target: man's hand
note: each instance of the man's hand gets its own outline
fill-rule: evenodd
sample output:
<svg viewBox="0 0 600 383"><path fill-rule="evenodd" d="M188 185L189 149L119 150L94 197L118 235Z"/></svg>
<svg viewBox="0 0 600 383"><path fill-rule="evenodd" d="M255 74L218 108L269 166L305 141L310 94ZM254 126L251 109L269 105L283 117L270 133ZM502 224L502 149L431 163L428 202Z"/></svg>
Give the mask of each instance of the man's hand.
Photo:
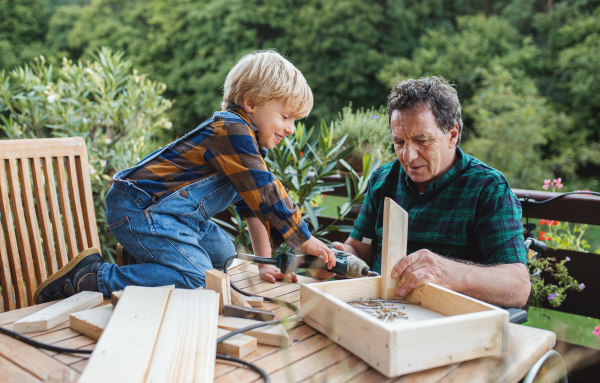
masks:
<svg viewBox="0 0 600 383"><path fill-rule="evenodd" d="M317 256L323 256L325 262L328 268L332 268L336 263L336 259L332 251L328 248L326 244L316 238L311 236L309 240L303 243L300 247L301 251L305 254Z"/></svg>
<svg viewBox="0 0 600 383"><path fill-rule="evenodd" d="M396 288L396 295L403 297L409 294L413 289L421 286L427 283L434 283L449 288L453 288L451 281L451 272L453 268L452 261L446 259L426 249L422 249L407 256L400 261L392 270L392 278L400 278Z"/></svg>
<svg viewBox="0 0 600 383"><path fill-rule="evenodd" d="M281 273L280 269L273 265L258 264L259 270L259 274L260 278L266 280L271 283L275 283L276 280L282 280L288 275ZM293 282L298 282L298 278L295 273L290 273L288 274Z"/></svg>

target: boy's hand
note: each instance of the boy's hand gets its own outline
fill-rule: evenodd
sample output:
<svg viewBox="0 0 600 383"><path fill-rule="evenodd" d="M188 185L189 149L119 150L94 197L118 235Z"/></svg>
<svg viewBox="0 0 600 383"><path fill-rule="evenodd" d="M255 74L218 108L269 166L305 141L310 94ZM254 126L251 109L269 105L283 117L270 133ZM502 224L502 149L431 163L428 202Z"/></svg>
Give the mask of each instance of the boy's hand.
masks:
<svg viewBox="0 0 600 383"><path fill-rule="evenodd" d="M271 283L275 283L277 280L282 280L288 275L281 273L280 269L273 265L258 264L259 270L259 274L260 278L266 280ZM293 282L298 282L298 278L295 273L289 273Z"/></svg>
<svg viewBox="0 0 600 383"><path fill-rule="evenodd" d="M326 270L314 270L312 269L310 270L313 277L319 279L323 280L327 279L332 278L336 275L335 274Z"/></svg>
<svg viewBox="0 0 600 383"><path fill-rule="evenodd" d="M328 248L326 244L316 238L311 236L309 240L300 245L300 248L303 253L316 256L323 256L326 264L329 269L336 265L336 259L332 251Z"/></svg>

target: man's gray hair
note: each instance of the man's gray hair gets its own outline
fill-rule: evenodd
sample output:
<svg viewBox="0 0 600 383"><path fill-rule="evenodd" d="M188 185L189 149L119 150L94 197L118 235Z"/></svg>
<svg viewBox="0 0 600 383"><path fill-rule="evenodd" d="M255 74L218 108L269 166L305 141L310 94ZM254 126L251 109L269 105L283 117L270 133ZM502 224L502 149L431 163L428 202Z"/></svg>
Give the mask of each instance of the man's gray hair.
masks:
<svg viewBox="0 0 600 383"><path fill-rule="evenodd" d="M441 130L446 134L458 123L459 133L457 144L460 144L462 134L464 128L461 116L461 108L456 89L451 85L441 76L433 76L426 78L421 78L417 80L412 79L401 81L395 84L388 98L388 105L387 109L390 119L394 110L418 112L421 107L426 107L431 109Z"/></svg>

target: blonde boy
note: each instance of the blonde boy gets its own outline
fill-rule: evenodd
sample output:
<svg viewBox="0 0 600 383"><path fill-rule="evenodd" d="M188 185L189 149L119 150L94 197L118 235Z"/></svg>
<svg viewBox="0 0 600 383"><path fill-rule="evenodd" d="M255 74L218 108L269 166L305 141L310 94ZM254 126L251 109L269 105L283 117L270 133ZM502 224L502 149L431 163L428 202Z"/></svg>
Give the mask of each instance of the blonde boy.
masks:
<svg viewBox="0 0 600 383"><path fill-rule="evenodd" d="M120 171L114 177L112 186L106 197L107 221L110 230L123 247L125 266L105 263L97 251L85 251L43 283L35 294L37 304L57 299L85 290L100 291L106 296L129 285L156 286L173 284L178 288L196 288L205 285L204 274L207 269L222 268L226 259L235 253L234 246L223 230L209 219L234 203L239 214L246 219L255 254L267 258L283 241L307 254L322 255L331 267L335 262L335 257L325 244L311 236L298 208L289 198L281 184L265 166L264 156L287 135L294 133L294 120L308 116L313 104L312 93L301 72L276 51L261 51L244 56L228 74L224 88L223 109L182 138L149 155L134 167ZM260 265L260 276L271 282L284 277L275 266Z"/></svg>

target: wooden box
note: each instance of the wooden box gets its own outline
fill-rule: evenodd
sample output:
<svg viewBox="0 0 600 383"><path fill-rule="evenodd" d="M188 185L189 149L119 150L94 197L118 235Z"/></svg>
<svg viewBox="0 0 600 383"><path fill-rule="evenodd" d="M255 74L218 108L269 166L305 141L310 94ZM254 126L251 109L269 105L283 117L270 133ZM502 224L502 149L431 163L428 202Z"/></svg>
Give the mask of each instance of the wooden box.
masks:
<svg viewBox="0 0 600 383"><path fill-rule="evenodd" d="M406 313L409 319L384 322L344 302L362 297L374 299L400 299L394 295L396 280L390 279L391 269L406 253L406 242L407 214L391 200L386 199L382 260L382 277L353 279L301 285L301 311L303 320L309 325L324 334L362 359L375 369L390 378L405 374L486 356L497 356L507 349L509 315L507 311L434 284L428 284L414 290L404 298Z"/></svg>

